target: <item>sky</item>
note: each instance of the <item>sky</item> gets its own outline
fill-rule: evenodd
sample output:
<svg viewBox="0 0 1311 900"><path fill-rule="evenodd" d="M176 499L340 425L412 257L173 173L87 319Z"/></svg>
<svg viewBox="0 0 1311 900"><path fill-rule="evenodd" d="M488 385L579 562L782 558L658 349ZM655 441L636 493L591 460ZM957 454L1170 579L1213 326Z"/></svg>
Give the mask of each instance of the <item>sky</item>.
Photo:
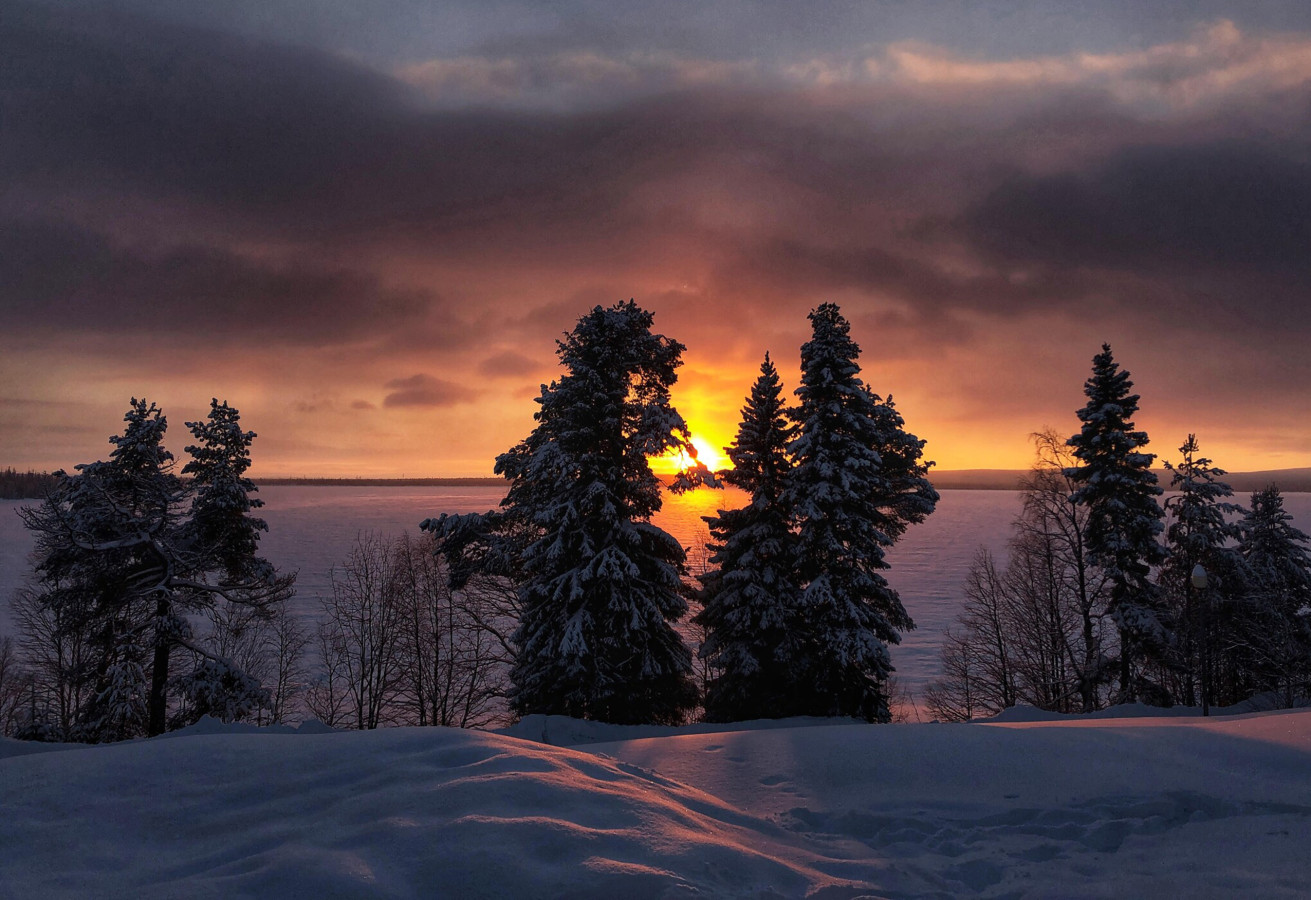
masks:
<svg viewBox="0 0 1311 900"><path fill-rule="evenodd" d="M62 468L104 457L133 396L157 401L170 419L169 445L178 456L213 396L233 404L254 432L255 475L382 476L491 475L494 458L528 434L541 384L559 376L554 343L590 308L632 298L655 313L655 329L687 345L674 401L704 444L725 445L766 350L792 391L812 308L838 302L861 349L862 378L896 405L941 469L1027 467L1030 433L1046 427L1073 434L1092 358L1107 341L1143 398L1137 421L1166 460L1195 432L1206 455L1233 472L1311 465L1311 5L1300 0L840 2L421 2L417 0L74 0L53 4L0 2L0 467Z"/></svg>

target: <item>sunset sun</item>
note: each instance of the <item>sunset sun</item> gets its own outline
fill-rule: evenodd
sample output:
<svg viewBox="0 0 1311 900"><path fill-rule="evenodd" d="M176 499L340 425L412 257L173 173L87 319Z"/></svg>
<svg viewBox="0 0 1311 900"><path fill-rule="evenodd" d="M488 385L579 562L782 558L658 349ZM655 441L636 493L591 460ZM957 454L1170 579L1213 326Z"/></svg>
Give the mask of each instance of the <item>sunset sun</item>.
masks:
<svg viewBox="0 0 1311 900"><path fill-rule="evenodd" d="M696 452L696 459L713 471L717 471L729 467L731 464L720 448L716 447L714 443L699 435L692 435L690 442Z"/></svg>
<svg viewBox="0 0 1311 900"><path fill-rule="evenodd" d="M699 462L712 471L718 471L731 467L731 462L724 454L722 448L709 438L694 433L689 440L695 452L695 462ZM660 457L651 459L652 470L659 474L671 475L689 468L695 463L691 455L681 450L673 450Z"/></svg>

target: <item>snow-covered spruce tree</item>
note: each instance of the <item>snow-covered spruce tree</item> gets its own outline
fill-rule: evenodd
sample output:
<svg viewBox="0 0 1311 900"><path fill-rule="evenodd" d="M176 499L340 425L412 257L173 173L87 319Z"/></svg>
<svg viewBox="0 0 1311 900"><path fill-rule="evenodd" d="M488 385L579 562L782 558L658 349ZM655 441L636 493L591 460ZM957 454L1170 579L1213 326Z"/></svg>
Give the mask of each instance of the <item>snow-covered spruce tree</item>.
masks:
<svg viewBox="0 0 1311 900"><path fill-rule="evenodd" d="M620 723L679 723L697 702L690 652L673 626L687 611L681 576L686 555L677 540L648 521L661 505L660 486L647 459L687 444L686 425L669 401L684 345L651 331L652 315L630 301L608 308L594 307L557 346L565 374L541 390L535 428L526 439L496 459L496 472L510 479L510 488L499 513L429 519L421 526L435 533L457 583L481 569L516 579L520 598L520 623L512 639L518 651L512 671L512 704L515 714L549 713Z"/></svg>
<svg viewBox="0 0 1311 900"><path fill-rule="evenodd" d="M786 416L778 373L767 354L744 407L736 439L726 451L734 467L722 473L723 480L750 493L750 502L738 510L721 510L717 517L706 517L712 537L709 573L701 577L703 608L694 619L707 633L700 652L712 673L704 699L705 717L709 722L782 717L800 714L806 686L795 683L800 674L790 665L797 650L791 643L801 634L799 588L795 575L796 557L791 518L781 499L792 464L786 449L796 430Z"/></svg>
<svg viewBox="0 0 1311 900"><path fill-rule="evenodd" d="M1137 412L1139 396L1133 393L1128 371L1120 371L1108 344L1103 344L1102 352L1094 357L1092 374L1083 386L1088 403L1076 413L1083 424L1080 432L1069 439L1073 454L1081 463L1066 470L1076 488L1071 499L1088 508L1085 539L1090 558L1107 573L1111 586L1109 608L1120 635L1120 702L1133 702L1146 686L1139 684L1141 659L1164 656L1169 640L1162 618L1159 593L1150 579L1151 568L1163 560L1163 550L1157 539L1161 532L1163 512L1156 499L1163 493L1150 467L1155 456L1138 450L1149 442L1147 433L1133 430L1132 416Z"/></svg>
<svg viewBox="0 0 1311 900"><path fill-rule="evenodd" d="M138 735L138 726L152 734L163 732L169 653L184 622L175 612L167 582L176 575L177 539L186 496L185 486L173 471L173 456L162 446L167 421L155 405L133 398L123 435L109 438L114 447L108 460L77 466L77 474L56 473L58 481L42 505L21 510L26 526L35 533L38 559L36 574L42 589L41 602L68 630L84 633L96 648L76 677L90 681L87 707L78 711L71 739L116 740ZM133 677L150 678L149 688L127 683ZM147 698L142 716L140 698Z"/></svg>
<svg viewBox="0 0 1311 900"><path fill-rule="evenodd" d="M1230 520L1242 508L1227 500L1234 491L1221 479L1226 473L1198 454L1200 447L1195 435L1189 434L1180 448L1180 464L1164 463L1171 476L1170 489L1173 495L1166 500L1166 558L1157 577L1175 636L1167 666L1162 667L1161 680L1170 686L1174 701L1192 706L1200 699L1204 709L1215 701L1215 671L1232 636L1225 622L1244 586L1241 561L1230 544L1239 537L1237 525ZM1192 585L1195 567L1203 566L1209 584L1201 591ZM1221 698L1233 702L1241 698L1230 696Z"/></svg>
<svg viewBox="0 0 1311 900"><path fill-rule="evenodd" d="M74 716L71 737L88 740L113 740L132 736L137 696L146 697L144 731L156 735L166 729L172 656L179 647L191 650L194 657L231 667L193 639L188 615L222 602L260 606L289 596L292 579L276 577L265 563L239 562L232 541L202 539L193 512L191 487L173 472L173 456L162 446L167 420L155 405L133 398L122 436L110 438L114 447L109 460L78 466L76 475L59 474L57 484L42 505L22 510L26 526L36 534L38 595L30 619L35 625L58 622L56 640L79 634L93 648L74 677L86 681L89 700ZM194 470L198 486L222 482L222 465L212 458ZM127 681L136 672L150 683L143 691L130 690Z"/></svg>
<svg viewBox="0 0 1311 900"><path fill-rule="evenodd" d="M185 423L197 442L185 448L191 459L183 468L183 475L191 475L194 493L190 518L191 537L198 550L206 556L206 565L227 581L238 583L251 580L268 581L274 577L272 567L257 555L260 533L268 530L267 522L251 513L264 505L263 501L251 496L259 488L245 475L251 464L250 447L257 434L241 429L238 410L213 398L207 420Z"/></svg>
<svg viewBox="0 0 1311 900"><path fill-rule="evenodd" d="M939 496L926 477L930 463L921 459L924 442L908 432L890 397L883 401L859 379L858 347L849 335L849 325L835 304L825 303L810 314L814 336L801 349L802 378L795 415L799 434L788 447L794 461L781 502L793 512L798 529L796 579L802 586L800 631L790 652L794 683L805 688L806 695L798 699L798 713L823 716L853 716L876 722L890 720L886 683L893 669L886 644L900 642L900 633L914 627L899 598L879 570L889 568L884 552L900 538L909 525L924 520L934 509Z"/></svg>
<svg viewBox="0 0 1311 900"><path fill-rule="evenodd" d="M174 719L174 726L184 726L207 714L225 721L250 718L269 705L271 696L253 672L264 667L260 651L241 645L274 643L275 622L294 590L295 575L281 575L257 553L261 532L267 531L267 522L251 513L264 503L251 495L259 489L245 474L251 465L250 448L256 434L241 428L239 410L213 398L207 419L185 423L196 442L185 449L192 459L183 467L183 475L191 475L192 500L184 538L193 564L206 582L193 589L187 607L204 611L209 621L208 634L198 634L188 645L194 664L175 681L182 703Z"/></svg>
<svg viewBox="0 0 1311 900"><path fill-rule="evenodd" d="M1309 536L1292 525L1292 517L1283 509L1283 496L1274 485L1252 494L1251 505L1239 524L1240 539L1236 550L1244 562L1249 580L1242 643L1250 658L1255 690L1278 690L1285 705L1292 706L1300 696L1311 696L1311 555L1308 551Z"/></svg>

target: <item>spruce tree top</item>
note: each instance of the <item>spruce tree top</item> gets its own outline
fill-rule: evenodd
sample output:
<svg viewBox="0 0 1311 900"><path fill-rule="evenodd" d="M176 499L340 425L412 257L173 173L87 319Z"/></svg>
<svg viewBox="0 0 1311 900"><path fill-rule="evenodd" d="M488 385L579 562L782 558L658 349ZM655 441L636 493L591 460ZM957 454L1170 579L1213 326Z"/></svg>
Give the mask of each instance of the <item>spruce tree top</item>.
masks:
<svg viewBox="0 0 1311 900"><path fill-rule="evenodd" d="M1133 385L1127 371L1121 371L1108 344L1102 344L1102 351L1093 358L1093 370L1083 389L1088 401L1077 413L1083 428L1067 442L1082 465L1065 469L1066 476L1078 486L1070 499L1091 509L1087 529L1088 547L1097 563L1110 571L1116 582L1145 580L1150 566L1163 558L1163 551L1156 539L1162 530L1163 513L1155 498L1164 493L1150 467L1155 455L1138 451L1150 442L1146 432L1135 431L1132 417L1138 410L1139 395L1131 393Z"/></svg>
<svg viewBox="0 0 1311 900"><path fill-rule="evenodd" d="M891 546L913 524L923 521L934 509L939 497L926 476L933 463L922 458L925 441L906 431L905 424L890 395L885 401L867 387L859 376L859 347L850 336L850 326L835 303L824 303L811 312L813 338L801 347L802 379L796 393L801 403L795 412L800 434L787 448L799 465L793 477L792 501L803 519L830 520L826 507L855 503L865 509L858 515L876 544Z"/></svg>
<svg viewBox="0 0 1311 900"><path fill-rule="evenodd" d="M114 446L109 464L100 462L75 466L78 471L93 470L108 466L114 472L128 479L170 469L175 457L163 447L163 438L167 428L167 421L158 406L143 399L132 398L130 407L124 418L126 426L122 435L110 436L109 441Z"/></svg>
<svg viewBox="0 0 1311 900"><path fill-rule="evenodd" d="M1137 452L1137 448L1150 443L1146 432L1133 431L1134 424L1130 419L1138 410L1139 395L1130 393L1133 386L1127 371L1120 371L1108 344L1102 344L1102 351L1093 358L1093 373L1085 383L1084 392L1089 401L1076 413L1083 424L1080 434L1069 441L1075 456L1085 464L1085 468L1102 463L1112 463L1138 469L1148 469L1156 455Z"/></svg>
<svg viewBox="0 0 1311 900"><path fill-rule="evenodd" d="M1171 474L1171 490L1177 494L1166 501L1166 507L1173 515L1166 537L1169 544L1182 549L1186 559L1194 563L1238 536L1238 526L1229 518L1243 510L1237 504L1224 500L1233 495L1232 488L1222 480L1226 470L1215 467L1210 459L1198 456L1200 446L1195 435L1189 434L1179 449L1182 459L1178 466L1166 462L1165 467Z"/></svg>
<svg viewBox="0 0 1311 900"><path fill-rule="evenodd" d="M606 309L598 305L580 319L575 329L557 344L557 354L567 374L542 388L534 418L539 424L524 441L497 457L495 471L512 481L503 508L550 509L585 484L604 483L615 493L608 500L621 502L619 517L645 519L661 508L660 485L647 460L686 445L689 436L685 421L670 403L670 388L676 381L684 345L652 331L653 315L630 300Z"/></svg>
<svg viewBox="0 0 1311 900"><path fill-rule="evenodd" d="M198 442L185 448L193 459L183 467L183 474L192 475L195 494L192 509L191 531L200 551L213 558L233 581L249 577L267 581L275 576L272 566L256 556L260 532L269 530L266 521L249 513L263 505L262 501L249 495L259 490L245 474L251 464L250 447L257 434L241 429L239 411L214 398L207 420L185 423Z"/></svg>
<svg viewBox="0 0 1311 900"><path fill-rule="evenodd" d="M168 421L154 402L133 398L124 419L124 433L108 438L113 447L109 460L77 465L78 476L69 477L60 471L61 485L54 495L78 522L74 529L97 538L106 532L131 530L154 534L168 522L185 494L184 484L173 472L174 457L162 444Z"/></svg>
<svg viewBox="0 0 1311 900"><path fill-rule="evenodd" d="M734 442L725 450L734 467L723 473L724 480L763 499L774 501L782 494L785 478L791 466L786 450L787 443L794 437L795 428L788 420L782 396L782 386L776 368L766 352L757 380L753 383L750 396L742 410L742 419Z"/></svg>
<svg viewBox="0 0 1311 900"><path fill-rule="evenodd" d="M1283 498L1277 486L1271 485L1252 494L1250 507L1239 524L1240 538L1237 549L1265 590L1277 594L1291 612L1301 615L1311 615L1300 611L1304 608L1311 608L1311 555L1306 548L1311 538L1292 524L1292 517L1283 507Z"/></svg>

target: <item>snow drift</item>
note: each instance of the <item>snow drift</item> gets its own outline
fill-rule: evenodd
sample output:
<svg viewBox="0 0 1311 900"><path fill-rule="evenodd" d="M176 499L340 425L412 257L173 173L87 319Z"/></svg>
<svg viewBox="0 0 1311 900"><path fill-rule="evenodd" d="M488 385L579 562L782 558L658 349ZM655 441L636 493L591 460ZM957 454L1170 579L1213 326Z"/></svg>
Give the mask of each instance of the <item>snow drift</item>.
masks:
<svg viewBox="0 0 1311 900"><path fill-rule="evenodd" d="M202 727L161 739L100 747L53 747L0 741L0 898L59 897L621 897L1067 897L1304 896L1311 831L1311 711L1214 718L1147 718L957 725L876 726L799 721L660 733L552 719L522 722L517 732L576 745L562 748L515 736L431 728L352 733L274 732Z"/></svg>

